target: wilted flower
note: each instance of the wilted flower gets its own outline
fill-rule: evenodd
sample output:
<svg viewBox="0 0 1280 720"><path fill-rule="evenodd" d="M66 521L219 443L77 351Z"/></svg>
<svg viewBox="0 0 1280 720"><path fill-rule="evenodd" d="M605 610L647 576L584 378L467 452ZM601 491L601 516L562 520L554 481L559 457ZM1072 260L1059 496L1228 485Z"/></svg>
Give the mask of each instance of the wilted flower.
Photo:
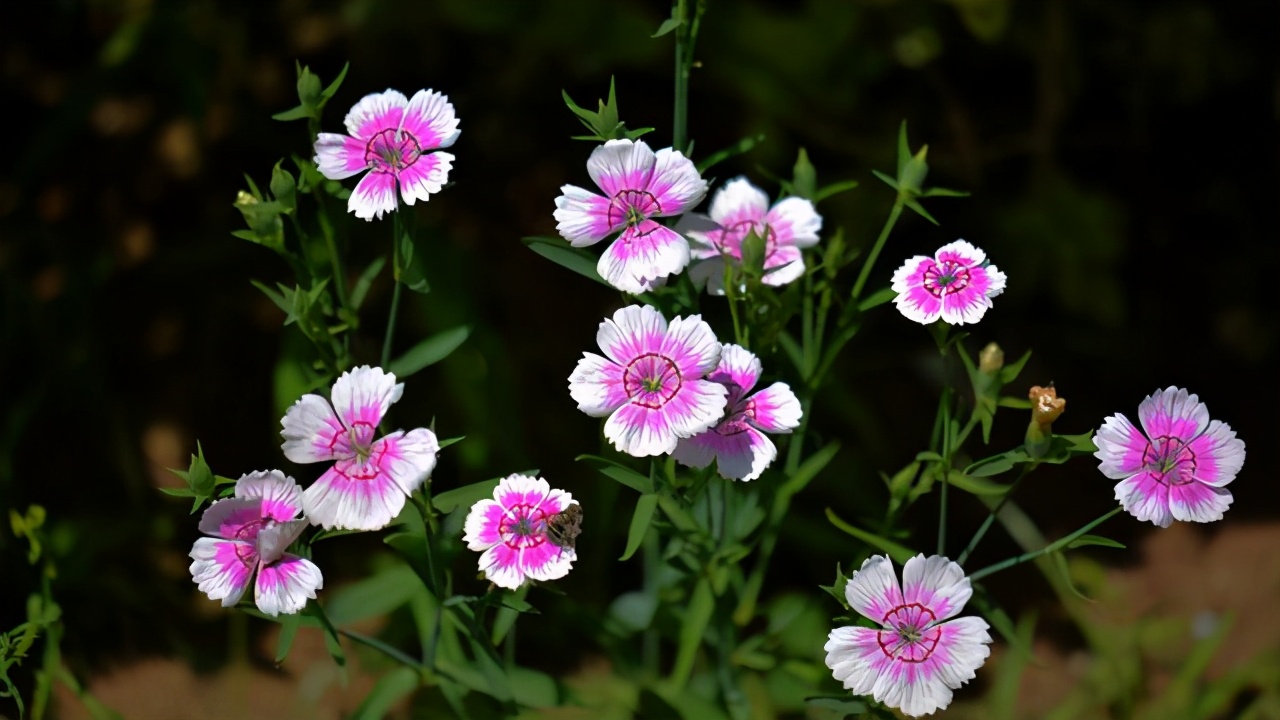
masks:
<svg viewBox="0 0 1280 720"><path fill-rule="evenodd" d="M989 655L989 624L977 617L952 618L961 610L972 594L970 582L959 565L944 557L916 555L905 563L901 588L887 556L871 556L849 580L845 590L847 602L856 611L882 627L878 629L852 626L833 629L825 646L827 664L836 679L856 695L872 695L874 699L913 717L930 714L949 705L954 691L973 677Z"/></svg>
<svg viewBox="0 0 1280 720"><path fill-rule="evenodd" d="M1107 417L1094 436L1101 472L1108 478L1121 480L1115 487L1116 499L1136 518L1167 528L1174 520L1205 522L1220 520L1234 497L1225 487L1239 473L1245 458L1245 444L1227 424L1210 419L1206 406L1186 390L1171 386L1146 397L1137 409L1142 432L1122 414Z"/></svg>
<svg viewBox="0 0 1280 720"><path fill-rule="evenodd" d="M669 324L653 307L635 305L617 310L612 319L605 319L599 326L597 342L606 357L586 352L569 378L570 394L583 412L596 417L609 416L603 432L619 451L638 457L659 455L672 452L680 438L687 438L710 428L721 419L726 405L727 388L704 378L717 366L722 350L709 325L696 315L685 318L677 317Z"/></svg>
<svg viewBox="0 0 1280 720"><path fill-rule="evenodd" d="M901 313L910 320L924 324L932 323L940 318L950 324L976 323L992 305L991 298L1005 290L1006 276L993 265L987 264L985 253L964 240L957 240L939 249L934 257L916 256L910 259L893 274L891 289L898 294L894 301Z"/></svg>
<svg viewBox="0 0 1280 720"><path fill-rule="evenodd" d="M1025 435L1025 444L1034 457L1042 457L1052 433L1052 423L1064 412L1066 400L1057 396L1056 390L1051 383L1048 387L1033 386L1029 391L1028 396L1031 403L1031 413L1032 417Z"/></svg>
<svg viewBox="0 0 1280 720"><path fill-rule="evenodd" d="M288 459L300 463L335 461L334 465L305 491L304 504L310 521L328 528L375 530L388 525L402 509L406 498L424 482L434 468L439 447L435 434L426 428L394 432L375 440L376 429L390 406L402 396L403 384L396 384L394 375L376 367L364 366L340 375L331 391L332 404L317 394L304 395L290 408L282 420L283 452Z"/></svg>
<svg viewBox="0 0 1280 720"><path fill-rule="evenodd" d="M368 170L368 174L356 185L349 199L348 210L358 217L369 220L395 210L397 186L405 204L412 205L418 200L426 201L445 184L454 159L451 153L430 151L451 146L461 134L453 107L444 95L430 90L420 90L409 100L400 92L389 89L383 93L366 95L348 112L345 123L349 136L319 132L315 146L315 162L320 172L329 179L340 180Z"/></svg>
<svg viewBox="0 0 1280 720"><path fill-rule="evenodd" d="M711 294L722 294L726 259L743 262L743 241L752 231L764 239L763 283L775 286L785 285L801 277L805 269L801 249L813 246L818 242L822 221L810 200L797 197L787 197L770 206L767 194L741 177L728 182L713 195L709 217L717 226L706 230L690 229L686 233L692 242L691 254L696 261L690 270L690 277L700 285L705 282Z"/></svg>
<svg viewBox="0 0 1280 720"><path fill-rule="evenodd" d="M714 459L721 477L747 481L758 478L777 456L776 446L764 433L789 433L799 424L802 413L800 403L787 384L778 382L756 393L747 395L760 379L762 367L758 358L744 347L726 343L722 349L719 365L707 378L723 385L728 389L727 411L724 418L707 431L679 441L673 456L679 463L696 468L707 467Z"/></svg>
<svg viewBox="0 0 1280 720"><path fill-rule="evenodd" d="M546 479L515 474L504 478L494 490L494 499L482 499L473 505L465 521L463 539L471 550L483 553L479 560L479 568L494 585L514 590L518 588L528 579L547 581L565 577L577 557L572 539L556 532L557 518L579 506L568 492L551 489Z"/></svg>
<svg viewBox="0 0 1280 720"><path fill-rule="evenodd" d="M260 611L272 616L299 612L324 584L319 568L309 560L285 551L308 525L306 519L297 519L302 507L301 490L293 479L276 470L247 473L236 482L233 497L216 501L204 511L199 524L200 531L212 536L198 539L192 547L190 572L200 591L227 607L237 605L256 573L255 602Z"/></svg>
<svg viewBox="0 0 1280 720"><path fill-rule="evenodd" d="M593 151L587 163L588 174L605 193L605 197L573 185L564 185L556 203L555 217L559 233L575 247L590 246L621 229L621 234L601 256L597 268L600 275L614 287L633 294L645 292L663 284L666 277L684 269L689 261L689 245L682 236L651 218L682 215L700 202L706 192L707 184L700 176L694 164L679 151L667 148L654 153L644 141L621 139L607 142Z"/></svg>

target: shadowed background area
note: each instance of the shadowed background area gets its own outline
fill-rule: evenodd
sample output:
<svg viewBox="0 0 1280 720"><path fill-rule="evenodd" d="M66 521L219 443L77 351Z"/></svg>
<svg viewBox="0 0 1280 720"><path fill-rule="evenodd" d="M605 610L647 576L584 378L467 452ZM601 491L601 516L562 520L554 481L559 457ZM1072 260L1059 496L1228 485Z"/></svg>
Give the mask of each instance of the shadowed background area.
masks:
<svg viewBox="0 0 1280 720"><path fill-rule="evenodd" d="M552 205L562 183L589 185L580 128L559 97L562 89L587 107L616 79L621 117L657 148L671 143L672 38L649 38L670 10L663 2L570 0L242 2L49 2L0 24L0 95L8 120L0 183L0 509L46 506L69 666L84 677L161 656L210 672L241 650L227 641L229 617L196 592L185 567L196 524L184 505L155 491L178 483L164 468L184 467L198 440L219 475L280 466L308 483L316 474L282 459L274 375L299 341L274 305L248 282L287 280L288 268L270 251L229 236L244 224L232 204L247 174L263 185L280 157L310 154L304 125L269 118L295 104L295 60L329 80L349 61L350 73L326 111L325 130L338 131L347 108L368 92L432 88L448 94L462 123L451 187L414 211L432 243L428 296L408 295L396 347L464 323L475 331L455 355L413 377L391 420L404 428L435 423L441 437L468 436L444 452L433 480L441 489L534 467L587 507L576 570L559 585L569 597L543 596L527 637L579 649L521 661L566 674L596 654L589 618L638 581L638 561L618 565L629 509L616 510L618 490L572 458L601 448L598 423L575 410L565 379L620 297L529 252L520 237L555 234ZM930 183L972 192L972 197L927 202L941 228L912 215L900 224L871 280L882 288L900 260L962 237L985 249L1010 282L968 342L971 352L994 340L1013 358L1033 348L1025 384L1054 382L1069 406L1055 429L1082 433L1168 384L1190 388L1247 442L1250 454L1224 524L1183 529L1190 548L1210 542L1225 524L1274 523L1280 510L1264 452L1277 440L1274 379L1278 337L1272 279L1280 262L1275 226L1278 107L1275 3L1195 1L819 0L711 2L698 41L688 117L695 158L759 134L765 141L713 170L720 182L744 173L772 194L805 147L822 182L855 178L861 187L820 204L826 227L867 248L893 200L869 170L892 170L898 124L906 118L913 146L929 144ZM886 495L878 473L898 470L926 445L943 370L928 334L886 307L857 336L828 385L812 424L818 439L841 438L843 452L793 507L769 590L812 592L860 550L822 518L826 506L849 518L879 517ZM1039 472L1019 501L1053 538L1112 508L1112 483L1083 461ZM38 577L9 533L0 534L0 626L16 625ZM378 538L323 549L328 588L364 574ZM389 250L390 224L349 221L341 229L356 269ZM1029 566L991 581L1011 613L1034 606L1049 590ZM385 276L371 290L358 358L375 362L391 288ZM953 545L964 541L986 511L966 495L953 503ZM992 452L1020 443L1026 419L1012 410L998 419ZM1109 536L1136 543L1153 530L1122 515L1104 528ZM997 530L974 557L982 565L1016 551ZM925 500L909 519L931 545L936 502ZM1138 563L1140 553L1098 551L1106 563ZM1239 594L1252 594L1244 565Z"/></svg>

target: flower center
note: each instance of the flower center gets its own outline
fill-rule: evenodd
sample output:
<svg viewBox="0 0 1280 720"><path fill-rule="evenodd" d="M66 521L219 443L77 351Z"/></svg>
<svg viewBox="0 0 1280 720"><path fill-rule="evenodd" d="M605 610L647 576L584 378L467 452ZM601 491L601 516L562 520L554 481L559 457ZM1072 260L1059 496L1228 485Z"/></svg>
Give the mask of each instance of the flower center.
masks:
<svg viewBox="0 0 1280 720"><path fill-rule="evenodd" d="M263 517L256 519L250 520L239 526L235 530L233 534L233 539L237 539L249 541L253 541L262 530L275 525L275 521L269 517Z"/></svg>
<svg viewBox="0 0 1280 720"><path fill-rule="evenodd" d="M712 429L719 435L728 437L746 432L750 429L749 421L755 418L755 400L748 400L741 409L737 407L731 396L729 408L732 408L727 417Z"/></svg>
<svg viewBox="0 0 1280 720"><path fill-rule="evenodd" d="M539 507L525 504L519 504L507 509L500 521L498 530L503 542L510 548L519 550L538 546L546 542L547 516Z"/></svg>
<svg viewBox="0 0 1280 720"><path fill-rule="evenodd" d="M365 157L366 165L374 172L397 174L417 162L422 155L421 147L415 136L407 131L388 128L377 133L366 142Z"/></svg>
<svg viewBox="0 0 1280 720"><path fill-rule="evenodd" d="M936 649L941 637L941 628L935 625L936 615L926 607L916 602L895 607L886 614L881 623L886 627L878 632L877 641L882 652L889 658L908 663L919 663L928 659Z"/></svg>
<svg viewBox="0 0 1280 720"><path fill-rule="evenodd" d="M682 377L678 367L670 358L653 353L648 353L638 357L630 362L623 371L623 388L633 403L651 409L659 409L676 396L682 387Z"/></svg>
<svg viewBox="0 0 1280 720"><path fill-rule="evenodd" d="M661 207L657 199L652 193L642 190L622 190L615 194L611 200L607 213L607 217L610 227L624 223L628 227L634 227L655 214L661 212Z"/></svg>
<svg viewBox="0 0 1280 720"><path fill-rule="evenodd" d="M959 293L969 286L971 282L969 268L953 260L948 260L940 263L934 262L925 269L923 276L923 287L936 298L944 295Z"/></svg>
<svg viewBox="0 0 1280 720"><path fill-rule="evenodd" d="M385 444L375 450L365 447L358 447L354 448L356 455L340 459L333 466L336 471L348 480L359 481L368 481L377 479L383 475L381 460L386 451Z"/></svg>
<svg viewBox="0 0 1280 720"><path fill-rule="evenodd" d="M1170 436L1160 436L1149 444L1143 455L1143 464L1150 474L1161 484L1172 486L1186 485L1193 481L1196 469L1196 455L1182 439Z"/></svg>

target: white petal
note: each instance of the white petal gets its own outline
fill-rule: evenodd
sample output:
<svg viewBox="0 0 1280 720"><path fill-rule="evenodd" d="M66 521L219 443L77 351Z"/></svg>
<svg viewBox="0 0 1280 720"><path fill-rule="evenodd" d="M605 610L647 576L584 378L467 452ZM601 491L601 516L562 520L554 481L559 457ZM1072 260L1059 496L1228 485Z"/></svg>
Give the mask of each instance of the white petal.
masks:
<svg viewBox="0 0 1280 720"><path fill-rule="evenodd" d="M593 181L611 198L619 192L626 190L643 190L647 187L656 163L656 157L647 144L641 140L617 139L608 141L594 150L588 160L587 165L588 172Z"/></svg>
<svg viewBox="0 0 1280 720"><path fill-rule="evenodd" d="M344 437L347 429L338 418L328 401L318 395L305 394L291 406L281 421L283 442L282 448L284 455L290 460L297 463L309 463L333 460L342 455L335 454L335 446L341 438L343 450L349 449Z"/></svg>
<svg viewBox="0 0 1280 720"><path fill-rule="evenodd" d="M770 225L776 234L779 244L787 244L802 248L811 247L817 243L822 225L822 218L817 212L812 202L806 199L797 197L789 197L781 200L771 208L765 217L765 222Z"/></svg>
<svg viewBox="0 0 1280 720"><path fill-rule="evenodd" d="M334 384L331 394L333 406L344 424L349 428L360 422L376 429L392 403L399 400L403 392L403 384L396 384L394 374L383 371L380 367L363 366L343 373Z"/></svg>
<svg viewBox="0 0 1280 720"><path fill-rule="evenodd" d="M318 567L309 560L293 555L284 555L279 561L263 566L259 571L255 589L256 605L261 612L274 617L280 614L292 614L304 609L308 599L316 599L316 591L323 587L323 577Z"/></svg>
<svg viewBox="0 0 1280 720"><path fill-rule="evenodd" d="M738 177L728 182L713 195L709 214L711 219L720 225L740 221L744 218L758 220L763 219L768 212L769 200L766 194L743 177Z"/></svg>
<svg viewBox="0 0 1280 720"><path fill-rule="evenodd" d="M381 93L377 93L366 95L352 107L344 121L349 135L364 141L371 137L370 128L389 129L397 128L408 104L407 98L398 91L389 89Z"/></svg>

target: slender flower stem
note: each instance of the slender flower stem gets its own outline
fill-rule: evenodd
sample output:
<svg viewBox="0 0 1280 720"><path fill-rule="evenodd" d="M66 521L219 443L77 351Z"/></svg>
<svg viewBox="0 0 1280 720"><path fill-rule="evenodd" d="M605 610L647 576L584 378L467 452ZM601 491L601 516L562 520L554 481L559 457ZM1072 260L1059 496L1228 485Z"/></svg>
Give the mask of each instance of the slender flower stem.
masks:
<svg viewBox="0 0 1280 720"><path fill-rule="evenodd" d="M673 148L687 154L689 142L687 130L688 98L688 85L692 64L693 50L702 15L705 10L705 0L694 0L695 7L691 18L688 5L689 0L676 0L673 15L682 22L675 30L675 89L673 123Z"/></svg>
<svg viewBox="0 0 1280 720"><path fill-rule="evenodd" d="M999 513L1004 507L1022 482L1034 467L1034 464L1025 464L1022 468L1018 476L1003 495L998 502L991 510L964 550L956 561L958 565L963 565L994 522Z"/></svg>
<svg viewBox="0 0 1280 720"><path fill-rule="evenodd" d="M952 419L951 414L951 405L952 389L948 386L943 393L943 399L939 408L942 415L942 453L943 461L939 463L940 475L940 504L937 543L937 554L945 557L945 543L947 527L948 495L949 482L948 477L951 467L952 455L955 449L952 445L951 428Z"/></svg>
<svg viewBox="0 0 1280 720"><path fill-rule="evenodd" d="M852 299L856 301L860 297L868 279L871 271L893 228L900 216L907 198L904 194L899 194L889 216L867 258L855 283L852 293Z"/></svg>
<svg viewBox="0 0 1280 720"><path fill-rule="evenodd" d="M395 271L395 280L390 310L381 355L381 367L385 369L389 366L392 349L392 344L402 291L401 275L399 248L402 230L399 204L397 198L397 207L393 216L393 267Z"/></svg>
<svg viewBox="0 0 1280 720"><path fill-rule="evenodd" d="M972 573L968 577L971 582L976 581L991 574L1060 550L1091 530L1120 512L1123 508L1117 507L1067 536L1060 539L1039 550L1028 552L986 567Z"/></svg>

